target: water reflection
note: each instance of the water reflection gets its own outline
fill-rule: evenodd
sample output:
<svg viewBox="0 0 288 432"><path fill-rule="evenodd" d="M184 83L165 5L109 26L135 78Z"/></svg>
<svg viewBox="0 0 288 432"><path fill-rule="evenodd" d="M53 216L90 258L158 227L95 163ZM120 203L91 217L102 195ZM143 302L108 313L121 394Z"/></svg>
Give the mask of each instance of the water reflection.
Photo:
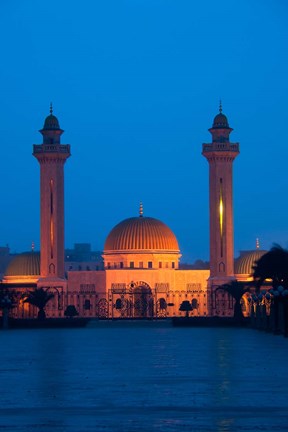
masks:
<svg viewBox="0 0 288 432"><path fill-rule="evenodd" d="M233 374L235 370L233 347L233 343L228 339L226 334L226 337L218 337L215 341L214 351L216 356L214 364L215 369L214 371L216 379L215 380L215 406L222 408L220 416L216 418L216 430L220 432L229 432L234 430L234 421L228 409L229 405L234 406L235 402L234 397L231 379L231 374Z"/></svg>

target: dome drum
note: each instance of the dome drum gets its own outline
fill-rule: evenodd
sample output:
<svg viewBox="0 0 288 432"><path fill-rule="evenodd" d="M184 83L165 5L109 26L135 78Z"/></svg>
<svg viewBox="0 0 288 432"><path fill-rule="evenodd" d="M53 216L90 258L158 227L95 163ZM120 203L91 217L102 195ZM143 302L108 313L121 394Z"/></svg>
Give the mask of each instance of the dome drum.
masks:
<svg viewBox="0 0 288 432"><path fill-rule="evenodd" d="M109 269L113 270L118 269L152 270L167 269L178 269L179 255L178 253L153 253L137 251L135 252L132 251L128 253L119 251L120 252L111 252L104 255L103 254L105 270Z"/></svg>

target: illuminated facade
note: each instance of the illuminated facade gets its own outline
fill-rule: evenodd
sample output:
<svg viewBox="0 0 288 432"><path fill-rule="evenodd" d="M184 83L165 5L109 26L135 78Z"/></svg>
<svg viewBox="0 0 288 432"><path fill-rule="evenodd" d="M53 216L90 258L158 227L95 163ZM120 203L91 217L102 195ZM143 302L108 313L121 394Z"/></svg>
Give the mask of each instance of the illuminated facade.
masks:
<svg viewBox="0 0 288 432"><path fill-rule="evenodd" d="M64 263L64 163L70 155L70 146L61 144L60 139L63 132L60 128L58 120L53 114L51 109L42 129L43 145L34 145L33 154L40 163L41 221L41 264L39 270L33 270L33 276L26 274L32 271L21 268L12 262L9 266L3 281L5 285L20 289L22 297L29 287L20 284L30 276L30 287L36 286L55 291L55 299L47 305L47 316L62 317L67 305L74 305L81 316L120 318L166 317L184 315L179 310L181 303L187 300L192 306L191 316L225 315L229 316L233 314L233 300L221 294L221 299L216 298L215 287L234 279L233 217L232 202L232 164L239 152L239 145L230 143L229 136L232 131L220 105L220 112L215 118L211 130L212 144L203 144L203 154L209 162L210 178L210 270L179 270L180 251L176 237L167 225L156 219L144 216L142 204L138 216L126 219L114 227L107 237L103 252L104 270L96 271L68 271L65 276ZM19 316L29 316L37 313L32 309L27 310L21 305L15 312Z"/></svg>

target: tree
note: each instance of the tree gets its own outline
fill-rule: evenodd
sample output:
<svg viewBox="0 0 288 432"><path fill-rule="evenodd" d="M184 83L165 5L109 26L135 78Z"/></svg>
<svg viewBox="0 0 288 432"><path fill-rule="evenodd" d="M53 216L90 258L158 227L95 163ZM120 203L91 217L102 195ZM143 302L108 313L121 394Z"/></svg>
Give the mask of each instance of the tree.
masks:
<svg viewBox="0 0 288 432"><path fill-rule="evenodd" d="M187 300L184 301L183 300L180 306L179 311L184 311L186 312L185 317L188 318L189 316L189 312L193 310L191 303Z"/></svg>
<svg viewBox="0 0 288 432"><path fill-rule="evenodd" d="M71 318L72 318L79 315L79 314L75 306L73 305L68 305L64 313L65 316Z"/></svg>
<svg viewBox="0 0 288 432"><path fill-rule="evenodd" d="M54 294L45 290L42 288L37 288L32 291L30 291L27 297L24 301L32 305L37 307L39 309L38 314L38 319L43 321L46 317L45 308L47 304L54 296Z"/></svg>
<svg viewBox="0 0 288 432"><path fill-rule="evenodd" d="M257 290L259 290L264 283L266 279L272 280L272 285L275 290L278 286L282 286L286 289L288 289L288 251L280 246L275 244L271 249L258 260L253 267L254 272L253 276Z"/></svg>
<svg viewBox="0 0 288 432"><path fill-rule="evenodd" d="M234 308L234 316L235 320L239 321L243 321L243 316L241 304L241 300L243 296L245 293L250 291L250 287L247 283L243 282L240 282L236 280L232 280L229 284L225 284L220 286L215 291L222 290L226 292L233 297L235 301Z"/></svg>

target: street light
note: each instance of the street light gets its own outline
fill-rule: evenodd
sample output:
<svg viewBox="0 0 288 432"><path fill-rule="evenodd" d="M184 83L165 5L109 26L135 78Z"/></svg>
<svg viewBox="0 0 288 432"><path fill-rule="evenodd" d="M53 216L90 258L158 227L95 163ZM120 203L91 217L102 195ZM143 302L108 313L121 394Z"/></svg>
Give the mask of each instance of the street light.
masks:
<svg viewBox="0 0 288 432"><path fill-rule="evenodd" d="M259 294L254 293L248 298L248 302L250 306L250 314L252 326L269 331L270 329L271 298L271 294L265 290L262 290Z"/></svg>

